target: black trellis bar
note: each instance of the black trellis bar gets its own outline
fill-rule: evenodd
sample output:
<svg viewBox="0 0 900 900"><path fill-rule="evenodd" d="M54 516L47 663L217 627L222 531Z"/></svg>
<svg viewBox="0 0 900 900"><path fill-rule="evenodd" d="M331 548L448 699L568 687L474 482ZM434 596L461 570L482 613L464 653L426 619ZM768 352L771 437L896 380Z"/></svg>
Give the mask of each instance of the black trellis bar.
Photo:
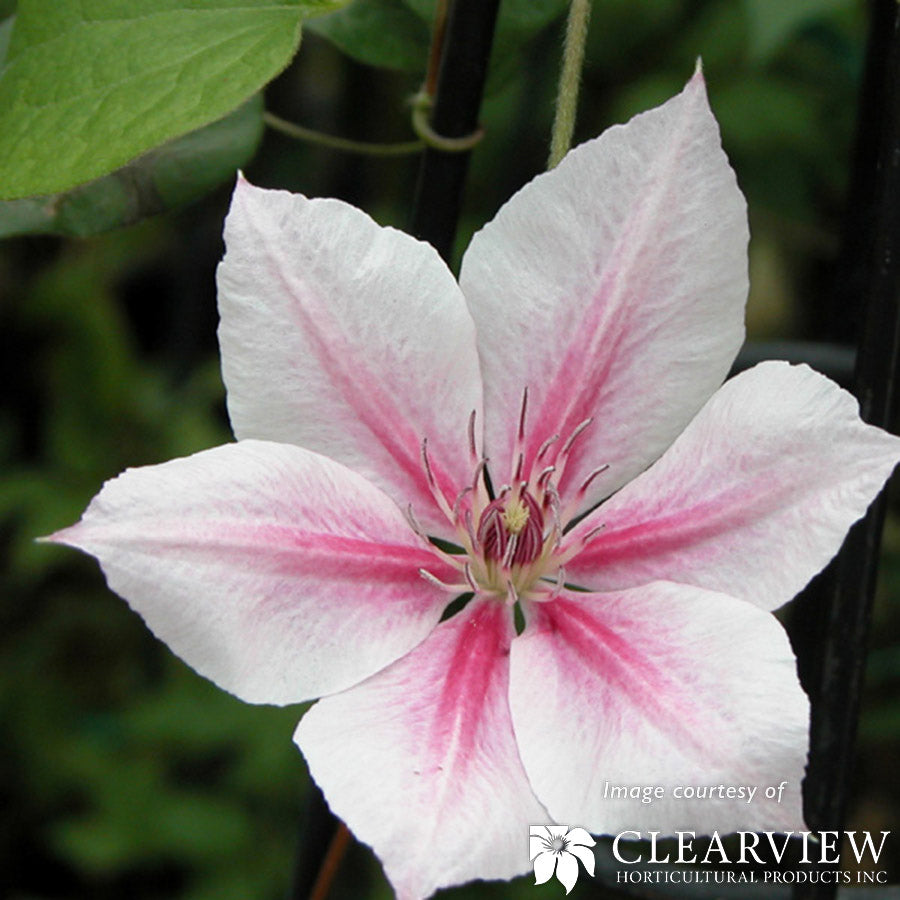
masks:
<svg viewBox="0 0 900 900"><path fill-rule="evenodd" d="M443 42L443 48L430 125L438 135L450 138L465 137L476 130L500 0L456 0L450 4ZM445 260L449 260L456 232L470 153L445 151L429 147L424 152L419 174L411 221L411 233L432 243ZM309 798L289 896L291 900L307 900L328 853L329 846L341 825L329 810L320 791L314 787Z"/></svg>
<svg viewBox="0 0 900 900"><path fill-rule="evenodd" d="M860 108L860 132L850 214L857 225L849 229L857 234L846 246L844 262L845 284L857 284L866 305L856 364L855 387L864 420L888 428L896 423L900 366L900 5L894 0L873 0L867 71ZM823 642L807 688L812 700L811 750L808 772L804 786L806 819L812 830L843 830L848 805L860 701L885 504L884 494L851 531L832 571L832 581L826 587ZM811 884L795 889L796 900L829 900L837 894L835 884Z"/></svg>
<svg viewBox="0 0 900 900"><path fill-rule="evenodd" d="M430 124L433 130L442 137L463 138L476 131L500 0L456 0L450 4L444 38L444 44ZM451 258L471 151L456 152L427 147L423 155L417 183L410 228L414 235L431 243L447 262Z"/></svg>

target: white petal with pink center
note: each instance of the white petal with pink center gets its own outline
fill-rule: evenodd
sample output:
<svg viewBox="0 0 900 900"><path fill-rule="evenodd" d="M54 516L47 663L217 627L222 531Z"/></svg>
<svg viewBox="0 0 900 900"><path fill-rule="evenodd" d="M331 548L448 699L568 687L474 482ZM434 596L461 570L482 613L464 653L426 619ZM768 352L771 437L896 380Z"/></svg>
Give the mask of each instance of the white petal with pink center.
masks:
<svg viewBox="0 0 900 900"><path fill-rule="evenodd" d="M459 280L476 322L485 386L485 452L501 467L516 453L515 413L524 387L528 386L534 423L523 448L529 466L543 442L556 434L561 438L546 454L545 465L552 465L567 436L585 419L594 421L572 453L559 488L569 494L598 466L609 466L591 483L581 509L610 494L656 459L722 382L743 339L743 316L747 290L747 223L745 203L720 144L718 128L707 103L703 79L698 73L679 96L571 151L557 168L536 178L505 204L494 220L475 236L464 258ZM492 473L507 481L506 470Z"/></svg>
<svg viewBox="0 0 900 900"><path fill-rule="evenodd" d="M249 702L288 703L311 699L354 684L406 653L434 628L446 603L445 594L418 575L423 566L440 576L453 572L414 534L393 501L361 476L329 459L289 445L244 440L157 466L130 469L104 486L79 523L52 536L52 540L78 547L99 558L110 588L126 598L158 637L205 676Z"/></svg>
<svg viewBox="0 0 900 900"><path fill-rule="evenodd" d="M341 201L306 198L283 191L262 190L239 178L225 228L226 254L218 270L222 365L232 426L238 439L257 438L300 445L326 455L359 471L391 495L401 508L412 502L424 526L434 529L444 524L433 508L420 463L421 442L426 438L433 453L438 481L454 495L470 476L466 429L471 411L481 409L481 383L473 323L454 277L431 246L394 229L380 227L364 213Z"/></svg>
<svg viewBox="0 0 900 900"><path fill-rule="evenodd" d="M806 758L808 702L797 681L794 657L784 631L773 616L746 602L684 585L660 582L608 595L564 591L554 603L531 605L528 626L511 647L510 702L518 747L533 789L556 821L577 821L593 833L614 834L629 829L662 831L802 830L800 790ZM679 786L720 784L758 787L752 803L744 799L678 800L672 793ZM667 794L650 805L607 797L606 785L660 785ZM788 781L781 803L763 798L764 787Z"/></svg>
<svg viewBox="0 0 900 900"><path fill-rule="evenodd" d="M837 552L849 526L862 516L900 457L900 439L859 420L857 399L808 367L768 361L728 381L657 463L590 514L566 538L575 545L586 535L594 533L590 545L567 564L567 576L576 583L600 591L630 587L658 579L679 581L727 593L771 610L790 600Z"/></svg>
<svg viewBox="0 0 900 900"><path fill-rule="evenodd" d="M356 687L320 701L301 721L295 737L333 811L342 818L357 837L375 847L400 900L426 897L438 888L479 878L508 878L528 871L527 822L547 821L547 813L532 793L520 761L510 721L508 701L509 643L514 633L508 609L491 601L478 601L439 626L430 637L406 657Z"/></svg>

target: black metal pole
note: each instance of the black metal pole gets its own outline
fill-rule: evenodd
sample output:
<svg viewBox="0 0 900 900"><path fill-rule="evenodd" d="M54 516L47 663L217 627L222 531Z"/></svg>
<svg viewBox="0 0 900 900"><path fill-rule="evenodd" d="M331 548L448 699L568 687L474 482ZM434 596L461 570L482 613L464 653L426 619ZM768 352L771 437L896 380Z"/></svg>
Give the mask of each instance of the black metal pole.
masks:
<svg viewBox="0 0 900 900"><path fill-rule="evenodd" d="M874 171L858 173L854 181L863 190L863 196L849 196L858 221L860 204L864 204L863 220L867 239L848 247L844 268L861 274L855 278L866 304L855 374L856 391L864 420L890 429L896 422L900 368L900 5L894 0L874 0L869 48L869 65L860 113L860 129L876 129L877 153L858 152L859 165L874 164ZM827 590L827 607L824 613L825 638L813 680L807 685L812 701L811 745L808 772L804 787L806 820L812 830L843 830L849 799L862 686L885 505L883 493L863 520L852 529L834 567L834 580ZM798 886L795 898L829 900L836 895L835 883ZM860 147L872 135L860 134Z"/></svg>
<svg viewBox="0 0 900 900"><path fill-rule="evenodd" d="M463 138L475 132L487 73L499 0L454 0L449 7L437 86L430 123L433 130L442 137ZM459 217L464 186L471 151L449 151L427 146L422 158L413 206L410 229L414 235L431 243L446 261L450 260Z"/></svg>
<svg viewBox="0 0 900 900"><path fill-rule="evenodd" d="M442 137L455 138L468 136L478 128L478 117L488 66L496 18L500 0L455 0L450 6L444 35L443 48L430 125ZM457 226L470 151L447 151L429 147L424 152L419 174L411 221L411 233L428 241L449 261ZM291 900L306 900L322 866L332 839L339 827L338 821L330 812L319 790L313 785L310 795L290 893Z"/></svg>

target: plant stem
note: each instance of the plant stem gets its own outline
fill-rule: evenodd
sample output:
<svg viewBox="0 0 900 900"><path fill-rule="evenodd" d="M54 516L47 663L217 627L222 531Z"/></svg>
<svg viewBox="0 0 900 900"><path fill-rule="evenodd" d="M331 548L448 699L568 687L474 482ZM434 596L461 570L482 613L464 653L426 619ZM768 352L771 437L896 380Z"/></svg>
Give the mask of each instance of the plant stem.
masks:
<svg viewBox="0 0 900 900"><path fill-rule="evenodd" d="M555 115L551 137L551 147L548 162L548 169L555 167L569 150L574 132L580 83L590 14L591 0L571 0L565 38L562 64L560 74Z"/></svg>
<svg viewBox="0 0 900 900"><path fill-rule="evenodd" d="M263 114L263 120L268 127L292 138L312 143L335 150L373 156L393 156L413 154L423 150L424 144L422 140L388 143L361 142L325 134L285 120L266 110Z"/></svg>
<svg viewBox="0 0 900 900"><path fill-rule="evenodd" d="M335 876L351 840L351 835L345 824L341 822L330 843L315 882L310 893L309 900L326 900Z"/></svg>
<svg viewBox="0 0 900 900"><path fill-rule="evenodd" d="M443 42L430 126L435 133L448 138L465 138L478 129L478 117L488 66L499 0L453 0L448 8L445 30L436 29L435 40ZM431 243L445 260L449 261L457 229L463 190L471 151L451 151L430 146L423 152L409 228L414 235Z"/></svg>

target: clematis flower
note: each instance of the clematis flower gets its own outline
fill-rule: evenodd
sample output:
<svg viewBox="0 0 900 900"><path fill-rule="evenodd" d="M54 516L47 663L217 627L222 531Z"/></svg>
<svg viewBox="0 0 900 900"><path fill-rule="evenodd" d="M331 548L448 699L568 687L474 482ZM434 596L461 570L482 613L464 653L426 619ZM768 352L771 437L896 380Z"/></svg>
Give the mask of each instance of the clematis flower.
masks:
<svg viewBox="0 0 900 900"><path fill-rule="evenodd" d="M536 884L546 883L555 875L569 894L578 877L578 862L580 859L587 873L593 877L595 864L592 848L596 843L585 830L578 827L571 829L564 825L531 826L529 843Z"/></svg>
<svg viewBox="0 0 900 900"><path fill-rule="evenodd" d="M699 72L679 96L578 148L515 195L467 248L458 285L434 250L342 203L237 185L225 230L227 251L218 273L223 371L236 442L157 466L129 470L105 485L79 523L52 536L97 556L111 588L130 602L159 637L200 673L247 701L284 704L322 697L300 722L295 738L334 812L378 854L399 897L413 899L473 878L506 878L529 871L526 831L535 822L572 822L594 833L799 829L809 713L787 638L770 611L787 602L831 558L900 459L900 440L860 422L854 398L806 366L767 362L722 384L743 338L748 231L745 204L723 151ZM757 796L678 801L676 785L755 785ZM609 794L608 785L665 786L652 805ZM781 803L763 798L765 786L788 781Z"/></svg>

